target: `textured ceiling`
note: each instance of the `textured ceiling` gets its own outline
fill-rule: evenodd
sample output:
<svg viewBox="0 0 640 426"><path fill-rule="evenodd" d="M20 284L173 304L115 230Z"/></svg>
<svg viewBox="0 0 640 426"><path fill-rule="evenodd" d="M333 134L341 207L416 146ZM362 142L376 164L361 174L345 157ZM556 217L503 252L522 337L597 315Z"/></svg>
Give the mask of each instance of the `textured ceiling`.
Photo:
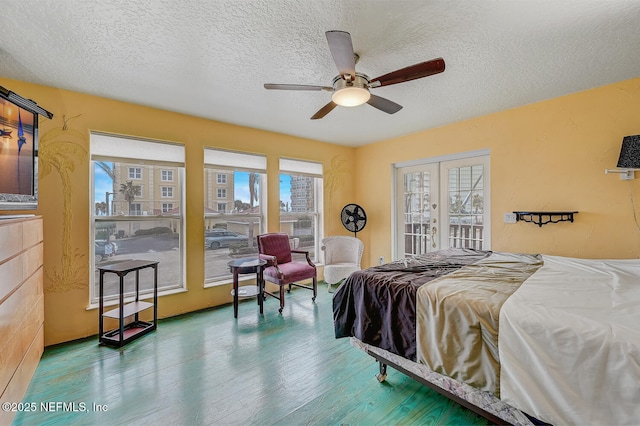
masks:
<svg viewBox="0 0 640 426"><path fill-rule="evenodd" d="M357 146L640 76L640 0L478 0L474 1L254 0L177 1L173 0L0 0L0 76L164 109L225 122L351 146ZM330 92L266 91L262 83L329 85L337 73L323 33L328 30L350 31L359 60L356 69L372 78L403 67L443 56L447 69L440 74L371 91L402 105L404 109L391 116L367 105L353 108L338 107L320 121L309 118L330 100Z"/></svg>

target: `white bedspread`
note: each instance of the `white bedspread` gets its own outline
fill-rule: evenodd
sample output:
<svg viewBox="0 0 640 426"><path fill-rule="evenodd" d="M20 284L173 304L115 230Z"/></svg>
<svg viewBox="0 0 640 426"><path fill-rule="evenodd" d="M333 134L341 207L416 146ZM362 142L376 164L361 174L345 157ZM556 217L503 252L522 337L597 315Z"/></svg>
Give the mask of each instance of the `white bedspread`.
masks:
<svg viewBox="0 0 640 426"><path fill-rule="evenodd" d="M501 399L533 416L556 425L570 424L581 425L640 425L640 260L589 260L543 255L544 265L523 284L503 305L500 315L499 346Z"/></svg>

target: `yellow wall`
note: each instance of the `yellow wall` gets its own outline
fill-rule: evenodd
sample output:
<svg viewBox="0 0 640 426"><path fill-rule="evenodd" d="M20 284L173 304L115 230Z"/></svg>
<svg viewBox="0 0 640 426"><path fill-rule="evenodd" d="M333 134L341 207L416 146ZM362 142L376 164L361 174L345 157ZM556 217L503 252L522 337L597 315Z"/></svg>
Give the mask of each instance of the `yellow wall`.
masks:
<svg viewBox="0 0 640 426"><path fill-rule="evenodd" d="M339 212L346 203L357 202L367 211L368 225L358 236L365 242L364 266L374 265L379 256L391 259L391 165L398 162L488 148L491 154L491 181L492 245L493 250L543 253L581 257L630 258L640 256L640 230L635 224L630 194L640 203L640 180L622 181L615 175L604 175L604 168L615 168L623 136L640 133L640 79L635 79L357 148L349 148L206 120L66 91L0 78L0 85L36 102L56 115L53 120L40 119L40 157L52 167L40 169L40 201L37 213L44 217L45 293L45 341L47 345L96 334L98 322L96 309L88 310L90 201L88 150L90 130L179 142L186 145L187 193L186 211L187 235L186 247L188 292L162 297L159 304L159 315L165 317L230 302L228 286L203 289L203 146L266 154L268 159L268 189L270 197L268 227L270 231L278 230L278 158L282 156L323 162L325 171L325 235L349 235L339 223ZM579 210L575 223L548 224L541 228L529 223L503 224L504 212L533 209L550 210Z"/></svg>
<svg viewBox="0 0 640 426"><path fill-rule="evenodd" d="M37 211L23 212L41 214L44 220L45 322L45 344L48 345L98 334L98 313L96 309L87 309L89 299L90 241L89 132L92 130L183 143L186 148L186 226L187 292L160 297L159 317L165 317L230 302L229 285L204 289L204 217L204 190L203 147L213 147L267 155L268 200L268 231L279 231L279 180L278 161L281 156L323 163L326 190L324 199L325 231L327 235L347 235L338 218L343 205L353 201L353 185L349 184L355 161L355 150L351 148L221 123L92 96L0 78L0 84L26 98L33 99L41 106L54 114L54 120L40 118L40 146L39 203Z"/></svg>
<svg viewBox="0 0 640 426"><path fill-rule="evenodd" d="M457 123L357 148L356 198L367 212L368 225L359 235L367 247L365 263L373 265L380 255L390 260L392 243L391 224L391 171L393 163L489 148L491 158L491 237L493 250L549 254L591 258L631 258L640 256L640 228L636 225L630 195L636 200L636 211L640 221L640 171L636 180L622 182L616 174L605 174L603 170L615 168L624 135L640 134L640 78L638 78ZM530 223L503 224L503 214L515 210L579 211L573 223L566 222L539 227Z"/></svg>

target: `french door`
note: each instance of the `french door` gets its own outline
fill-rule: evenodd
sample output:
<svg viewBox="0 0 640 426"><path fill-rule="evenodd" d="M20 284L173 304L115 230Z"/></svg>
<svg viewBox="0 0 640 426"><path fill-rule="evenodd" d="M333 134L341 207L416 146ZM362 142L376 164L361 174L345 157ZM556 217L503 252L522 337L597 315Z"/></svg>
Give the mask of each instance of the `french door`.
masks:
<svg viewBox="0 0 640 426"><path fill-rule="evenodd" d="M488 155L437 161L414 165L396 167L395 239L394 258L400 258L422 254L445 248L461 248L490 249L489 159Z"/></svg>

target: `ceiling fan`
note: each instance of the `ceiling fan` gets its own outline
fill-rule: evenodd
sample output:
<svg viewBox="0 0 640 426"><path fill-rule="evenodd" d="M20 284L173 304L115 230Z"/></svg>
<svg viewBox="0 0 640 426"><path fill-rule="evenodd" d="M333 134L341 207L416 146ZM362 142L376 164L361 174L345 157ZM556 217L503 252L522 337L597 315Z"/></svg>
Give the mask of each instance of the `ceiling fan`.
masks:
<svg viewBox="0 0 640 426"><path fill-rule="evenodd" d="M264 84L265 89L278 90L326 91L333 92L331 101L323 107L311 117L312 120L323 118L338 105L347 107L358 106L366 103L388 114L393 114L401 110L402 106L385 98L371 94L369 89L400 83L433 75L444 71L445 63L442 58L438 58L406 67L372 79L366 75L355 71L355 65L359 57L354 51L350 33L342 31L326 31L326 36L333 59L340 73L332 80L332 86L305 85L295 84Z"/></svg>

